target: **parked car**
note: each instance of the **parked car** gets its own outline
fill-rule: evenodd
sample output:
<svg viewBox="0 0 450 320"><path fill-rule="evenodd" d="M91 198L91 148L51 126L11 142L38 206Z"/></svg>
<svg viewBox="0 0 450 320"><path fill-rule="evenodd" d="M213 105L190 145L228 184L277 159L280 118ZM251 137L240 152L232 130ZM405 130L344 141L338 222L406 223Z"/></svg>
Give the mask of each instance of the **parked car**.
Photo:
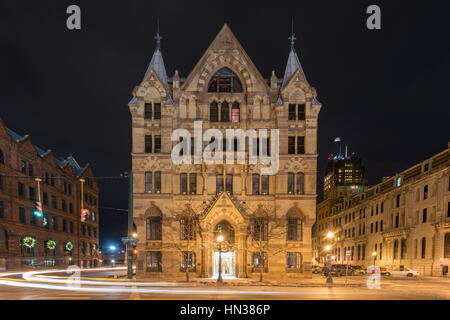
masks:
<svg viewBox="0 0 450 320"><path fill-rule="evenodd" d="M390 275L387 269L388 268L382 267L375 267L379 269L381 275L388 275L386 276ZM370 274L375 273L375 269L370 267L367 269L367 273Z"/></svg>
<svg viewBox="0 0 450 320"><path fill-rule="evenodd" d="M366 273L366 269L361 266L357 265L351 265L353 266L349 266L352 268L354 276L355 275L364 275Z"/></svg>
<svg viewBox="0 0 450 320"><path fill-rule="evenodd" d="M318 274L322 273L322 267L321 267L317 265L316 265L312 267L312 273L314 274Z"/></svg>
<svg viewBox="0 0 450 320"><path fill-rule="evenodd" d="M397 267L399 268L393 268L393 269L386 272L386 276L393 276L410 277L419 276L420 274L419 272L408 268L403 268Z"/></svg>
<svg viewBox="0 0 450 320"><path fill-rule="evenodd" d="M331 274L339 277L340 276L345 276L346 274L349 276L355 275L354 274L354 272L351 266L344 264L336 264L331 266ZM323 268L323 272L324 276L327 276L328 274L328 268L327 266Z"/></svg>

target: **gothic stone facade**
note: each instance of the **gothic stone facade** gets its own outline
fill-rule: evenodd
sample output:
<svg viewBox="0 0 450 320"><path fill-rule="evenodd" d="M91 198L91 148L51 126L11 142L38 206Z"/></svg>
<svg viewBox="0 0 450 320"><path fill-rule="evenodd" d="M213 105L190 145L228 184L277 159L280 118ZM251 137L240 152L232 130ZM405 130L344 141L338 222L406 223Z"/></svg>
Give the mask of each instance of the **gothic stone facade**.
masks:
<svg viewBox="0 0 450 320"><path fill-rule="evenodd" d="M274 72L269 81L263 78L226 24L186 79L180 79L177 71L172 79L167 78L158 41L158 45L144 79L134 90L129 106L132 117L132 169L134 173L133 198L134 221L137 227L138 251L136 261L138 277L183 277L186 267L194 276L205 277L217 276L218 262L218 233L226 236L222 248L222 265L224 275L240 277L257 277L260 270L268 277L294 277L311 275L311 228L315 220L316 192L317 130L320 103L316 99L316 92L307 81L292 45L284 80L279 82ZM178 128L188 129L193 136L194 120L203 120L203 130L214 128L223 132L227 129L279 129L279 172L275 175L260 177L260 165L238 164L189 164L175 165L171 159L172 148L178 143L171 141L172 132ZM193 227L186 233L186 224ZM225 77L224 82L219 79L221 74Z"/></svg>

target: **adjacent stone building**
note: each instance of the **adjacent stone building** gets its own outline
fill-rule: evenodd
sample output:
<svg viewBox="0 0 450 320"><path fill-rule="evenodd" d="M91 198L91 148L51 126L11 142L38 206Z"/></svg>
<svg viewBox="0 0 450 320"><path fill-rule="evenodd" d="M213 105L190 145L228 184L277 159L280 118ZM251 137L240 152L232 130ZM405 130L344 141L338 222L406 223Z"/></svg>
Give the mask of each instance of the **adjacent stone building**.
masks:
<svg viewBox="0 0 450 320"><path fill-rule="evenodd" d="M23 268L30 266L50 267L76 264L82 267L99 266L98 246L98 188L90 165L81 167L73 157L61 158L55 156L51 150L45 151L32 143L30 136L22 136L7 128L0 118L0 270ZM86 222L81 222L80 214L81 206L81 184L80 179L84 179L84 193L83 208L90 210ZM41 199L43 211L42 217L34 213L38 199ZM37 177L41 179L38 187Z"/></svg>
<svg viewBox="0 0 450 320"><path fill-rule="evenodd" d="M373 264L375 258L376 265L393 269L401 269L410 268L418 271L424 275L440 275L447 272L450 261L450 184L449 177L450 149L448 148L438 154L394 176L385 178L378 184L370 187L363 192L336 203L331 207L328 215L318 215L316 226L316 243L320 261L325 263L327 253L324 248L328 244L332 245L331 253L334 258L334 263L346 263L367 266ZM326 240L327 231L333 231L336 239Z"/></svg>
<svg viewBox="0 0 450 320"><path fill-rule="evenodd" d="M221 249L223 275L233 277L258 277L261 271L267 277L297 277L311 274L311 228L315 218L316 196L317 128L321 104L317 101L315 89L308 83L294 47L294 34L290 37L291 47L284 76L279 80L273 71L269 80L263 78L227 25L225 24L189 75L183 79L176 70L172 79L167 76L160 47L160 35L156 36L157 46L143 80L133 91L133 97L129 104L132 120L132 164L134 175L133 208L138 240L137 277L184 277L187 269L194 276L217 277L219 254L218 235L225 237ZM198 163L175 165L171 158L172 149L179 143L170 139L175 129L186 128L194 139L194 121L202 121L203 133L211 127L225 133L225 129L270 129L279 129L279 171L274 175L261 175L262 163L250 164L245 152L245 163L217 164ZM255 140L254 148L257 154L260 148L274 154L270 136L265 140ZM193 149L204 148L215 139L192 144ZM234 147L229 145L226 153L236 157L236 141ZM251 140L246 140L247 151Z"/></svg>

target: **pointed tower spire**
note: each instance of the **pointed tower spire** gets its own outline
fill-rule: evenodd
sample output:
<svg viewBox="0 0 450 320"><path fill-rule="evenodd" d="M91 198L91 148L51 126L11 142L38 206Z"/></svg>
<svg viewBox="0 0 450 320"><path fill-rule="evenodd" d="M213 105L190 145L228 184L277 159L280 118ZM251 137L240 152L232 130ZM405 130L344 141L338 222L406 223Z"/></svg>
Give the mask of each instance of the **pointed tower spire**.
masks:
<svg viewBox="0 0 450 320"><path fill-rule="evenodd" d="M150 63L145 74L145 77L151 69L153 69L161 80L167 87L168 83L168 78L165 67L161 51L161 39L164 39L160 36L159 27L159 20L158 18L157 27L157 32L155 37L154 38L156 41L156 47L154 52Z"/></svg>
<svg viewBox="0 0 450 320"><path fill-rule="evenodd" d="M295 51L294 46L296 38L294 32L294 23L292 18L291 23L291 36L287 38L290 40L291 46L291 51Z"/></svg>
<svg viewBox="0 0 450 320"><path fill-rule="evenodd" d="M159 17L157 20L157 32L155 37L154 38L156 41L156 50L160 50L161 46L161 40L164 39L160 36L159 29Z"/></svg>
<svg viewBox="0 0 450 320"><path fill-rule="evenodd" d="M306 77L301 65L298 57L294 47L296 38L294 32L294 23L292 19L291 24L291 36L287 38L290 40L291 48L288 58L287 65L286 67L284 76L282 86L284 86L297 69Z"/></svg>

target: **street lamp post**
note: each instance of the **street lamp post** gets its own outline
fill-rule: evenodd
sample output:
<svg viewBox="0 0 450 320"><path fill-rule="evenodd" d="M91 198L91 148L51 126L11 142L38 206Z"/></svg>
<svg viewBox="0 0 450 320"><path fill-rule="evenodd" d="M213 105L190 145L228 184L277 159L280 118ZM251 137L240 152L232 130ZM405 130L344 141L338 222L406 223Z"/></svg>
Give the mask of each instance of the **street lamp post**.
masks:
<svg viewBox="0 0 450 320"><path fill-rule="evenodd" d="M377 253L375 250L372 254L373 258L373 264L375 267Z"/></svg>
<svg viewBox="0 0 450 320"><path fill-rule="evenodd" d="M222 249L221 248L221 244L223 240L223 236L221 235L219 235L217 239L217 240L219 243L219 275L217 281L217 283L223 283L222 274L222 268L221 253Z"/></svg>
<svg viewBox="0 0 450 320"><path fill-rule="evenodd" d="M328 253L328 272L327 276L326 283L333 284L333 281L331 271L331 252L330 254L331 246L327 244L326 249Z"/></svg>
<svg viewBox="0 0 450 320"><path fill-rule="evenodd" d="M326 283L331 284L333 284L331 265L331 255L330 251L331 249L331 245L327 245L325 248L325 249L328 253L328 271ZM334 233L330 231L329 231L326 236L326 238L332 240L334 237Z"/></svg>

